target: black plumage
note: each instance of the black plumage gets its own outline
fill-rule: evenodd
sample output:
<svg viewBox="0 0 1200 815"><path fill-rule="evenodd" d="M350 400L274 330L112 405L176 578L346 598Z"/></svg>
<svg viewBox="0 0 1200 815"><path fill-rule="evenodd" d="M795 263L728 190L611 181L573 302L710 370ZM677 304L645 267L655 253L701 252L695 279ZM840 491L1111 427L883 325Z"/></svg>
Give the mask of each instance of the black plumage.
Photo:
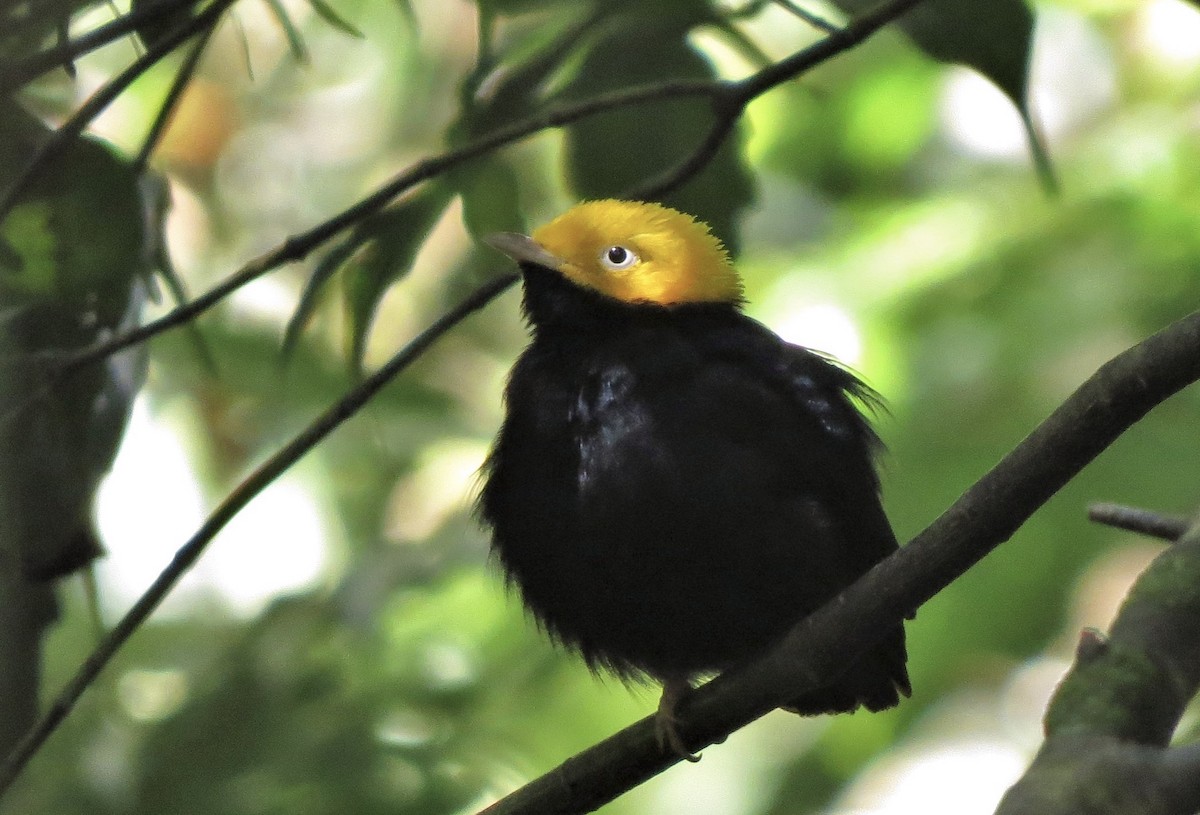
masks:
<svg viewBox="0 0 1200 815"><path fill-rule="evenodd" d="M663 304L620 301L585 287L536 262L523 261L524 305L533 340L514 366L506 391L507 415L487 463L479 510L493 532L494 552L533 615L555 640L578 651L589 665L632 678L649 676L669 684L737 666L755 656L898 546L882 509L873 458L879 441L855 403L870 402L873 394L852 374L821 354L788 343L741 312L737 301ZM807 714L891 707L909 693L903 627L897 625L833 686L793 701L794 709Z"/></svg>

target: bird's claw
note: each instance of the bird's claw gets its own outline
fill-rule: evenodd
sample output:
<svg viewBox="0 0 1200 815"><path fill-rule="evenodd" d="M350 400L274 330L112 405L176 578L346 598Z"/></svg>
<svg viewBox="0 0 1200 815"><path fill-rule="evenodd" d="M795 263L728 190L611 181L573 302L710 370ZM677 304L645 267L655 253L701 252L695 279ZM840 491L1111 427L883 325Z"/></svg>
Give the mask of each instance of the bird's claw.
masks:
<svg viewBox="0 0 1200 815"><path fill-rule="evenodd" d="M659 748L663 750L669 749L682 759L694 763L700 761L700 755L692 752L688 749L678 731L678 718L675 712L679 702L692 688L687 681L669 680L664 683L663 693L655 717L655 734Z"/></svg>

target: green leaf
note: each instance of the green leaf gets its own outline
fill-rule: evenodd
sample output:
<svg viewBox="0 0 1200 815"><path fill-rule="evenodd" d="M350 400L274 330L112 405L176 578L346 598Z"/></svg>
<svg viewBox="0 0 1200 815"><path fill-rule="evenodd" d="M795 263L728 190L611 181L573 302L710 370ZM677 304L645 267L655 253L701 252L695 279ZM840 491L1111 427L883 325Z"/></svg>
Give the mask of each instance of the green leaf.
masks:
<svg viewBox="0 0 1200 815"><path fill-rule="evenodd" d="M147 277L151 259L144 257L148 225L143 212L143 193L134 167L96 139L78 139L65 155L41 173L0 224L0 239L10 250L0 268L0 294L21 299L51 299L93 310L98 321L110 324L124 314L129 288L138 277Z"/></svg>
<svg viewBox="0 0 1200 815"><path fill-rule="evenodd" d="M290 318L286 327L282 347L282 355L285 362L290 361L294 354L300 338L320 303L326 284L344 265L363 244L365 240L357 229L345 239L327 251L320 260L304 286L297 308Z"/></svg>
<svg viewBox="0 0 1200 815"><path fill-rule="evenodd" d="M0 547L15 555L26 577L45 580L81 568L101 552L91 521L93 496L100 480L110 467L126 425L130 406L145 375L145 348L135 348L65 378L53 379L45 366L59 354L91 345L136 323L148 290L147 231L162 226L145 217L142 186L132 165L95 140L80 139L30 186L0 226L0 237L11 252L0 275L0 441ZM0 153L11 159L23 150L5 142Z"/></svg>
<svg viewBox="0 0 1200 815"><path fill-rule="evenodd" d="M1052 190L1057 186L1047 150L1034 121L1028 103L1029 68L1033 45L1034 15L1024 0L926 0L902 16L897 24L916 45L931 57L940 62L962 64L974 69L992 81L1016 106L1026 131L1035 165L1046 187ZM873 0L834 0L835 5L850 14L861 13L877 5Z"/></svg>
<svg viewBox="0 0 1200 815"><path fill-rule="evenodd" d="M684 99L621 109L590 117L566 129L567 170L573 187L581 198L617 197L677 165L696 149L713 122L712 111L705 100ZM705 58L691 48L685 39L692 17L676 19L634 14L621 17L618 24L590 45L577 74L564 89L563 97L573 100L590 98L605 92L677 78L715 78L715 71ZM754 199L754 182L742 155L739 126L706 167L683 186L665 197L663 203L702 218L735 252L738 214Z"/></svg>
<svg viewBox="0 0 1200 815"><path fill-rule="evenodd" d="M528 13L562 6L572 0L477 0L476 4L482 14L497 15L495 14L514 15Z"/></svg>
<svg viewBox="0 0 1200 815"><path fill-rule="evenodd" d="M54 255L56 243L51 224L51 208L44 200L16 205L0 227L0 238L6 249L4 257L0 259L0 293L29 296L47 296L53 293L57 281Z"/></svg>
<svg viewBox="0 0 1200 815"><path fill-rule="evenodd" d="M917 46L938 61L963 64L973 68L989 78L1019 106L1024 104L1032 44L1034 17L1024 0L992 0L982 3L971 0L926 0L903 15L896 23ZM875 0L833 0L836 6L851 15L862 13L876 6Z"/></svg>
<svg viewBox="0 0 1200 815"><path fill-rule="evenodd" d="M503 53L492 54L492 16L481 12L478 36L480 53L476 67L464 77L459 89L460 115L447 131L451 146L464 144L479 135L526 117L540 107L546 86L560 73L582 37L595 25L600 16L594 13L582 16L575 12L539 15L536 25L512 26L505 33Z"/></svg>
<svg viewBox="0 0 1200 815"><path fill-rule="evenodd" d="M361 366L367 334L380 300L388 287L408 274L416 255L429 233L448 205L453 195L444 185L432 184L405 200L368 218L355 231L355 238L361 249L354 256L353 267L344 278L344 294L349 317L348 353L351 364L357 368Z"/></svg>
<svg viewBox="0 0 1200 815"><path fill-rule="evenodd" d="M308 53L301 34L280 0L266 0L268 7L284 32L294 58L299 62L308 62Z"/></svg>
<svg viewBox="0 0 1200 815"><path fill-rule="evenodd" d="M332 27L355 38L363 39L364 35L361 30L356 27L339 14L324 0L309 0L310 5L318 16Z"/></svg>
<svg viewBox="0 0 1200 815"><path fill-rule="evenodd" d="M523 232L526 228L521 212L517 174L504 159L494 155L473 163L453 176L462 198L464 224L472 237L479 238L496 232L509 231Z"/></svg>

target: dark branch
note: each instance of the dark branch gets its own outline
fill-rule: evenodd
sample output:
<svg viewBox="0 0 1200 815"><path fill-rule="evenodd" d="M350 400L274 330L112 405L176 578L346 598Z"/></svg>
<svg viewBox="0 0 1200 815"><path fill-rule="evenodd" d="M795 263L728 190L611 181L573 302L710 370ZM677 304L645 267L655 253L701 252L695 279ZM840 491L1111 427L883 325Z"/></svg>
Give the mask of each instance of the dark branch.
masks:
<svg viewBox="0 0 1200 815"><path fill-rule="evenodd" d="M704 139L693 152L664 174L629 191L625 197L637 200L658 200L703 169L715 156L736 125L744 106L739 103L736 111L731 115L718 115Z"/></svg>
<svg viewBox="0 0 1200 815"><path fill-rule="evenodd" d="M194 18L172 30L120 73L92 95L71 117L44 142L19 175L0 193L0 221L6 217L33 180L52 162L59 157L100 113L150 67L162 59L191 37L215 25L219 17L237 0L215 0L210 6Z"/></svg>
<svg viewBox="0 0 1200 815"><path fill-rule="evenodd" d="M134 161L135 172L140 173L149 165L150 159L174 113L179 100L192 78L209 41L215 30L215 26L211 26L202 31L177 72L172 84L167 93Z"/></svg>
<svg viewBox="0 0 1200 815"><path fill-rule="evenodd" d="M1024 777L1005 794L998 811L1001 815L1051 815L1091 811L1187 815L1200 809L1200 748L1166 749L1192 697L1200 687L1200 522L1195 522L1176 544L1159 555L1135 583L1116 618L1110 640L1086 631L1077 651L1075 664L1056 692L1045 717L1047 740Z"/></svg>
<svg viewBox="0 0 1200 815"><path fill-rule="evenodd" d="M566 105L500 129L458 149L417 162L356 204L305 232L289 237L283 244L253 260L212 289L158 319L92 347L58 358L49 380L66 375L163 332L188 323L242 287L285 264L303 259L319 245L379 210L414 187L468 161L546 129L557 128L609 110L688 96L709 96L713 101L718 117L704 142L674 170L636 194L664 193L707 165L731 130L735 119L752 99L860 42L922 0L893 0L822 41L737 83L705 80L678 80L607 93L578 103ZM36 402L37 393L23 404L0 418L0 422L12 421L21 409Z"/></svg>
<svg viewBox="0 0 1200 815"><path fill-rule="evenodd" d="M1111 503L1098 503L1088 507L1089 520L1109 526L1135 532L1168 541L1175 541L1183 535L1187 528L1188 523L1186 518L1179 516L1162 514L1143 509Z"/></svg>
<svg viewBox="0 0 1200 815"><path fill-rule="evenodd" d="M818 15L788 0L773 0L774 3L815 28L826 33L832 33L838 30L837 26Z"/></svg>
<svg viewBox="0 0 1200 815"><path fill-rule="evenodd" d="M835 55L846 51L860 44L882 27L894 21L923 0L892 0L878 6L873 10L855 19L842 28L837 29L811 46L763 69L736 84L741 94L748 100L798 76Z"/></svg>
<svg viewBox="0 0 1200 815"><path fill-rule="evenodd" d="M304 232L291 236L275 248L249 262L217 286L165 315L134 330L58 360L58 376L65 375L190 321L249 283L288 263L301 260L321 244L379 210L410 189L466 162L545 129L562 126L594 114L625 105L645 104L670 98L711 93L714 83L707 81L677 81L616 92L550 111L542 115L502 129L455 150L417 162L382 187L345 210Z"/></svg>
<svg viewBox="0 0 1200 815"><path fill-rule="evenodd" d="M724 674L697 690L682 711L679 730L689 750L700 750L790 699L826 684L883 634L1003 542L1061 487L1152 408L1200 377L1200 315L1199 311L1166 328L1105 364L1021 443L907 546L883 561L834 600L799 624L777 649L737 674ZM591 811L681 760L657 746L652 718L646 718L576 756L485 810L490 815L544 812L569 813Z"/></svg>
<svg viewBox="0 0 1200 815"><path fill-rule="evenodd" d="M143 25L167 19L188 7L200 4L199 0L161 0L142 5L91 31L74 39L63 40L51 47L20 60L0 62L0 94L6 94L24 85L49 70L70 65L79 56L90 52L136 30Z"/></svg>
<svg viewBox="0 0 1200 815"><path fill-rule="evenodd" d="M829 36L777 63L771 65L740 81L716 84L710 93L714 114L714 120L705 138L692 154L684 158L675 168L637 188L629 197L656 200L680 181L696 173L711 161L723 144L750 102L777 86L793 79L834 56L857 46L882 27L897 19L923 0L893 0L883 4L841 29L831 26L825 29ZM788 2L788 8L796 9Z"/></svg>

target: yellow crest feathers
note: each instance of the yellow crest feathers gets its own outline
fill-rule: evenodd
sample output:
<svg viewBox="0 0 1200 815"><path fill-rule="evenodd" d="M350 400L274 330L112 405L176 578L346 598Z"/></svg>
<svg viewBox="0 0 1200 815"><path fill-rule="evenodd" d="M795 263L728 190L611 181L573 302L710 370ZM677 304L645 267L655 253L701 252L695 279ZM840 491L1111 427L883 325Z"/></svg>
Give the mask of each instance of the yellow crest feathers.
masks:
<svg viewBox="0 0 1200 815"><path fill-rule="evenodd" d="M654 203L606 199L581 203L533 232L532 243L545 254L560 261L554 268L572 282L624 302L668 305L705 302L739 302L742 294L741 282L723 245L707 225L686 214ZM517 257L548 266L544 259Z"/></svg>

